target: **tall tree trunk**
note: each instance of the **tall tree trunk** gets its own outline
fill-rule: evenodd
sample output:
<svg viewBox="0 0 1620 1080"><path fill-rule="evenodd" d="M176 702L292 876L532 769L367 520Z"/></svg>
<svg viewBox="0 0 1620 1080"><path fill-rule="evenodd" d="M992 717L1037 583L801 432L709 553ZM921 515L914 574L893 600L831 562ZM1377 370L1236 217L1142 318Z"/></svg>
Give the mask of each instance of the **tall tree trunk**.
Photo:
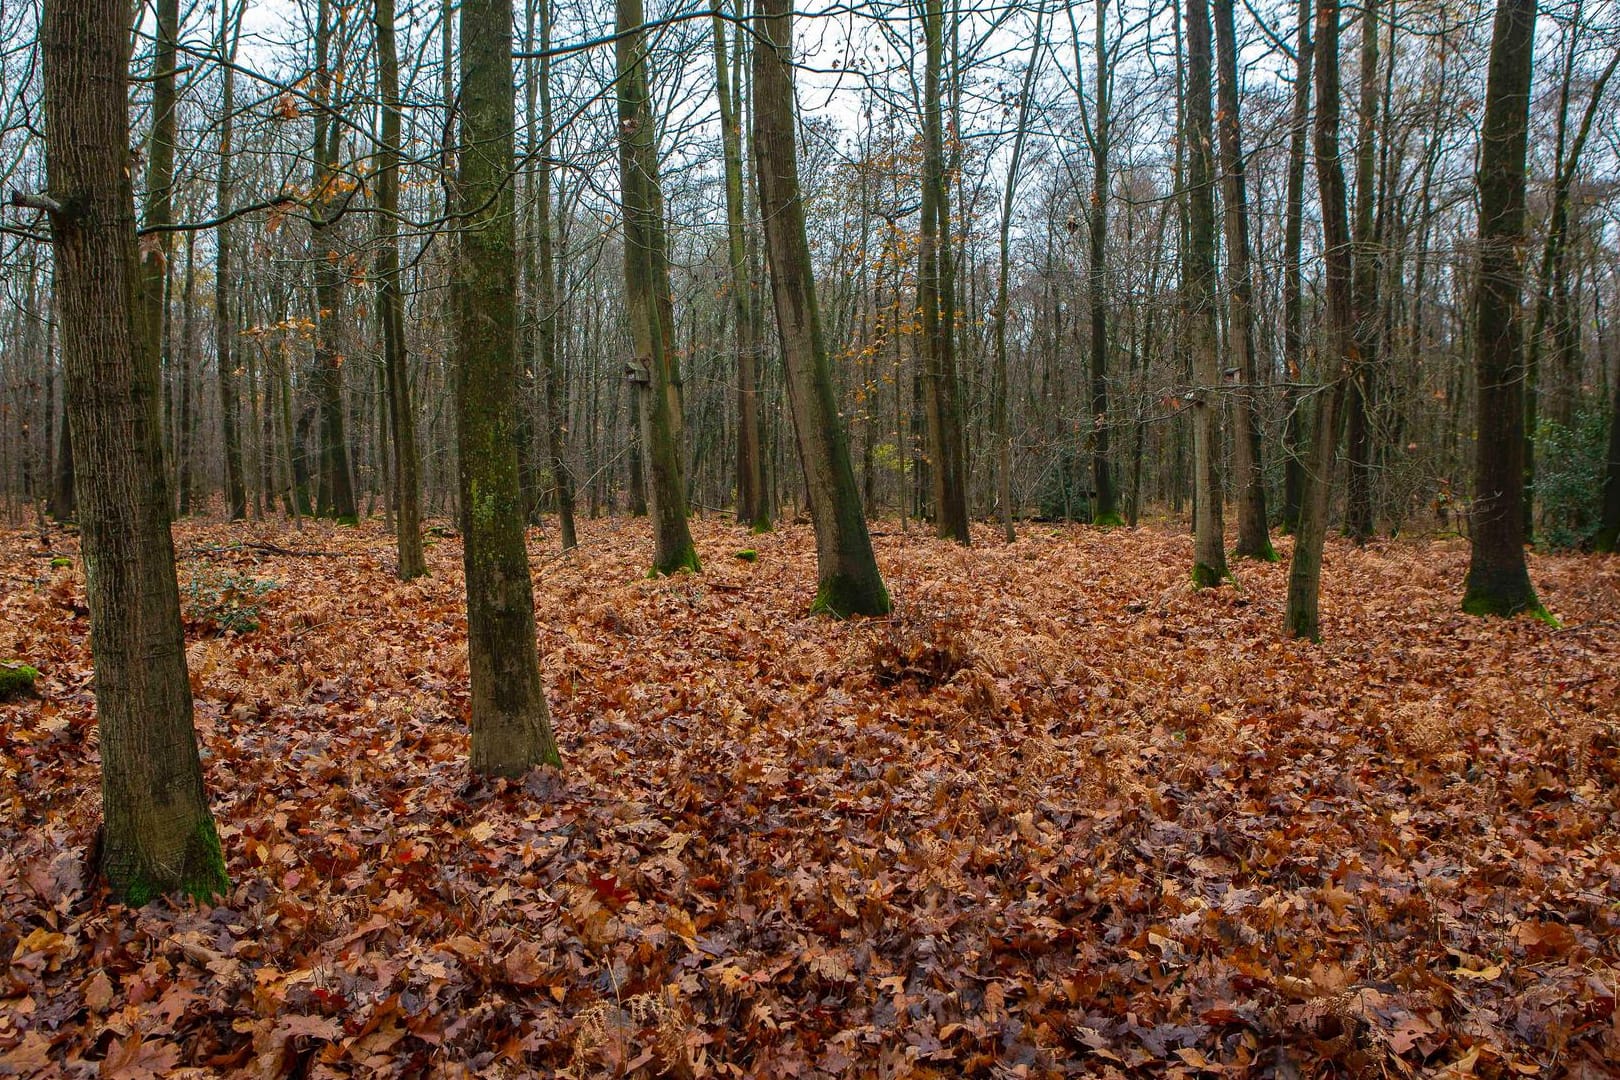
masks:
<svg viewBox="0 0 1620 1080"><path fill-rule="evenodd" d="M741 142L740 88L732 88L724 17L724 0L713 0L713 30L727 202L728 250L736 340L737 404L737 520L758 532L770 531L771 523L765 480L757 370L758 331L753 323L752 290L748 272Z"/></svg>
<svg viewBox="0 0 1620 1080"><path fill-rule="evenodd" d="M1122 524L1109 456L1109 428L1107 383L1109 352L1107 242L1111 135L1111 62L1105 37L1106 0L1097 0L1095 36L1095 119L1088 127L1093 155L1093 186L1088 218L1089 257L1087 274L1090 312L1090 409L1094 497L1091 516L1092 524L1107 526ZM1079 76L1079 39L1072 8L1069 14Z"/></svg>
<svg viewBox="0 0 1620 1080"><path fill-rule="evenodd" d="M1241 385L1233 401L1233 470L1237 475L1238 531L1234 555L1273 562L1278 559L1269 539L1260 425L1255 403L1259 387L1249 233L1249 218L1245 160L1241 141L1237 51L1233 0L1214 0L1213 8L1218 65L1217 87L1229 298L1228 345Z"/></svg>
<svg viewBox="0 0 1620 1080"><path fill-rule="evenodd" d="M1360 354L1347 389L1347 486L1344 533L1359 544L1371 538L1374 530L1373 491L1375 453L1372 415L1380 370L1378 320L1381 251L1376 229L1376 175L1379 99L1379 0L1367 0L1361 16L1360 71L1353 236L1353 305L1356 313L1355 344Z"/></svg>
<svg viewBox="0 0 1620 1080"><path fill-rule="evenodd" d="M659 191L655 125L651 114L641 0L618 0L617 83L626 292L636 356L631 375L641 407L641 430L651 477L651 505L655 538L652 572L659 575L700 568L689 530L677 407L678 395L672 385L673 361L670 344L667 262L663 254L662 201Z"/></svg>
<svg viewBox="0 0 1620 1080"><path fill-rule="evenodd" d="M310 250L314 268L316 313L315 378L320 428L319 488L317 515L352 524L359 520L350 463L343 393L343 359L337 342L345 275L330 216L336 209L338 180L337 160L342 128L332 120L334 75L329 63L329 41L333 35L330 0L319 0L314 81L315 105Z"/></svg>
<svg viewBox="0 0 1620 1080"><path fill-rule="evenodd" d="M1186 0L1187 80L1186 102L1187 196L1189 207L1189 240L1184 252L1184 289L1188 339L1193 368L1194 494L1195 544L1193 580L1198 587L1217 586L1230 578L1224 551L1222 497L1219 472L1220 412L1218 396L1221 380L1217 351L1214 195L1214 140L1211 94L1211 28L1207 0Z"/></svg>
<svg viewBox="0 0 1620 1080"><path fill-rule="evenodd" d="M176 430L177 514L188 517L192 512L195 411L193 400L193 376L196 357L195 264L195 232L187 232L185 246L186 254L181 303L183 327L179 355L180 407Z"/></svg>
<svg viewBox="0 0 1620 1080"><path fill-rule="evenodd" d="M1320 0L1316 18L1315 71L1317 104L1314 131L1315 159L1322 218L1326 298L1326 335L1323 371L1324 385L1318 394L1310 460L1306 472L1300 519L1290 570L1284 629L1291 637L1320 640L1319 598L1323 556L1332 492L1332 476L1339 439L1340 415L1355 349L1355 312L1352 293L1352 258L1345 176L1340 149L1339 0Z"/></svg>
<svg viewBox="0 0 1620 1080"><path fill-rule="evenodd" d="M177 121L176 79L179 0L154 0L156 31L152 73L152 132L148 147L142 227L147 231L137 247L139 262L135 296L136 344L148 354L145 360L161 371L164 363L165 334L168 329L169 272L173 249L173 235L167 228L172 225Z"/></svg>
<svg viewBox="0 0 1620 1080"><path fill-rule="evenodd" d="M1472 518L1473 546L1462 609L1472 614L1508 616L1528 611L1547 618L1528 576L1524 552L1523 490L1524 348L1519 316L1525 236L1525 178L1536 0L1499 0L1493 29L1479 158L1479 276L1475 311L1476 325L1477 431L1475 485Z"/></svg>
<svg viewBox="0 0 1620 1080"><path fill-rule="evenodd" d="M892 605L875 560L833 388L831 369L822 335L798 173L792 68L792 0L758 0L754 51L754 135L757 178L777 321L785 357L788 396L817 540L818 590L811 610L839 616L886 614Z"/></svg>
<svg viewBox="0 0 1620 1080"><path fill-rule="evenodd" d="M68 414L76 433L76 487L80 497L102 769L103 822L99 866L116 897L135 906L168 892L210 900L228 887L221 847L207 803L193 722L162 458L158 357L140 339L141 318L134 309L139 277L132 184L129 179L127 69L132 7L124 0L47 0L41 21L47 170L56 205L52 226Z"/></svg>
<svg viewBox="0 0 1620 1080"><path fill-rule="evenodd" d="M1031 46L1031 54L1025 71L1011 156L1004 187L999 228L997 291L994 324L994 377L993 404L997 466L997 502L1000 508L1004 537L1009 544L1016 539L1011 478L1012 462L1012 442L1009 421L1009 385L1007 355L1007 319L1009 304L1010 250L1012 215L1028 130L1028 120L1034 81L1038 71L1043 37L1045 8L1038 6ZM1106 1L1099 0L1099 17ZM896 395L900 391L896 380Z"/></svg>
<svg viewBox="0 0 1620 1080"><path fill-rule="evenodd" d="M1285 432L1284 500L1281 528L1286 534L1298 531L1305 485L1305 426L1303 422L1303 404L1296 386L1303 380L1308 339L1304 312L1302 266L1305 168L1310 139L1310 116L1313 45L1311 32L1312 0L1299 0L1295 50L1296 65L1290 126L1290 146L1286 184L1283 294L1285 399L1286 409Z"/></svg>
<svg viewBox="0 0 1620 1080"><path fill-rule="evenodd" d="M553 122L549 53L553 15L549 0L527 0L526 14L529 37L534 38L537 8L539 16L539 64L530 61L526 92L532 128L536 92L539 103L537 144L531 148L537 159L534 172L533 249L536 259L535 274L531 286L537 308L536 339L543 382L547 420L546 443L553 480L561 544L565 551L577 546L575 514L575 483L567 452L568 396L557 347L557 299L552 216L552 154Z"/></svg>
<svg viewBox="0 0 1620 1080"><path fill-rule="evenodd" d="M943 0L922 0L926 58L923 103L923 153L918 288L926 366L925 395L929 459L937 536L966 544L970 542L966 492L965 461L956 359L956 325L949 181L945 160L942 111L945 10Z"/></svg>
<svg viewBox="0 0 1620 1080"><path fill-rule="evenodd" d="M512 59L513 0L462 0L460 15L461 118L456 193L460 234L451 291L453 315L460 495L468 612L468 637L472 700L471 770L482 775L516 776L539 763L561 764L551 728L538 661L533 594L525 542L516 444L518 375L516 227L513 189L515 100Z"/></svg>
<svg viewBox="0 0 1620 1080"><path fill-rule="evenodd" d="M239 431L239 401L234 368L235 315L232 303L234 284L233 278L231 225L227 219L234 194L232 166L234 122L235 61L245 0L221 3L217 49L226 62L222 66L222 93L215 203L217 217L214 313L218 395L222 421L225 465L225 499L228 518L242 520L247 514L242 447Z"/></svg>
<svg viewBox="0 0 1620 1080"><path fill-rule="evenodd" d="M397 225L401 115L394 0L377 0L374 11L382 117L377 167L378 243L377 263L379 324L383 347L388 422L394 449L393 503L395 510L397 575L406 582L427 573L421 535L419 460L407 362Z"/></svg>

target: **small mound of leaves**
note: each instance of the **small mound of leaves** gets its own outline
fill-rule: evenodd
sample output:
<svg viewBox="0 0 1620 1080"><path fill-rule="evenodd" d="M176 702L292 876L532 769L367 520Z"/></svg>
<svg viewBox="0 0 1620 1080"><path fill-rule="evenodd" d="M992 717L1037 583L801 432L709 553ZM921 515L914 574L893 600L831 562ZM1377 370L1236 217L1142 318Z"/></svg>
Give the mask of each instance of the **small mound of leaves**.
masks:
<svg viewBox="0 0 1620 1080"><path fill-rule="evenodd" d="M879 683L889 687L909 681L921 689L929 689L949 682L960 672L973 666L973 654L960 621L930 613L900 613L880 624L867 642L867 666Z"/></svg>

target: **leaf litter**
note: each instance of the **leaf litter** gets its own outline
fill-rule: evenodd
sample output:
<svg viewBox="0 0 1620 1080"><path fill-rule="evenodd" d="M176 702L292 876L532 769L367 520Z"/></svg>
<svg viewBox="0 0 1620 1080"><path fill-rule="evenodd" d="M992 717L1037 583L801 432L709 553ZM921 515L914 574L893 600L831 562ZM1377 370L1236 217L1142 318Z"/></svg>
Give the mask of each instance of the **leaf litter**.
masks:
<svg viewBox="0 0 1620 1080"><path fill-rule="evenodd" d="M591 521L572 555L531 534L543 671L566 766L515 782L475 783L467 772L467 678L458 539L434 538L429 579L399 584L382 530L178 524L181 588L229 574L254 606L251 620L191 619L187 641L205 769L234 885L218 906L113 907L83 865L98 819L98 762L82 576L70 536L55 539L73 567L50 567L36 536L0 532L0 655L38 666L40 698L0 707L0 1076L1063 1076L1609 1076L1620 1057L1616 932L1620 927L1620 560L1542 555L1531 566L1543 598L1565 624L1472 619L1455 610L1468 549L1461 541L1330 544L1320 647L1281 638L1286 566L1238 564L1238 587L1193 592L1184 533L1031 526L1017 543L959 548L890 529L875 538L897 615L843 624L811 618L813 539L802 525L748 539L757 560L726 559L739 533L715 520L693 522L705 573L647 581L644 525Z"/></svg>

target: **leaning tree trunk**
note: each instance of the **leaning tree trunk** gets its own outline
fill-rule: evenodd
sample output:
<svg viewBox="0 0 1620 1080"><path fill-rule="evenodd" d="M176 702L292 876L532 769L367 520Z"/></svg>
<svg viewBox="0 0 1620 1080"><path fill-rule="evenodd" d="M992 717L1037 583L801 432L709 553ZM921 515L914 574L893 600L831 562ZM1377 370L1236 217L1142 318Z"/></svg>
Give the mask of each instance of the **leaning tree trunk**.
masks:
<svg viewBox="0 0 1620 1080"><path fill-rule="evenodd" d="M1285 620L1285 631L1294 638L1320 639L1319 598L1323 555L1332 491L1332 475L1339 438L1340 414L1354 350L1355 313L1353 304L1351 246L1344 172L1340 153L1339 0L1323 0L1318 6L1315 65L1317 108L1314 130L1315 159L1322 217L1326 299L1326 352L1321 366L1325 380L1317 404L1311 455L1305 472L1300 519L1290 569Z"/></svg>
<svg viewBox="0 0 1620 1080"><path fill-rule="evenodd" d="M519 379L515 202L512 189L515 101L512 59L513 0L461 0L461 133L456 191L459 232L452 286L460 497L467 596L472 705L471 768L480 775L514 776L539 763L561 764L550 724L538 662L533 593L526 548L516 440Z"/></svg>
<svg viewBox="0 0 1620 1080"><path fill-rule="evenodd" d="M1188 155L1187 196L1189 207L1189 242L1184 252L1184 286L1188 342L1193 362L1194 495L1195 541L1193 580L1197 587L1215 586L1230 578L1224 551L1222 500L1218 462L1220 429L1218 394L1221 377L1218 358L1215 295L1214 153L1211 90L1212 47L1208 0L1186 0L1187 45L1186 143Z"/></svg>
<svg viewBox="0 0 1620 1080"><path fill-rule="evenodd" d="M394 448L394 499L398 577L409 581L427 573L421 534L419 461L407 363L403 297L401 289L397 222L401 128L401 106L398 77L394 0L377 0L374 11L382 116L377 168L378 248L377 258L379 323L383 347L388 422Z"/></svg>
<svg viewBox="0 0 1620 1080"><path fill-rule="evenodd" d="M1525 240L1525 175L1536 0L1498 0L1489 63L1478 173L1480 266L1475 311L1476 325L1477 431L1475 487L1472 516L1473 546L1462 609L1472 614L1507 616L1526 611L1548 618L1529 579L1524 552L1523 486L1524 480L1524 348L1519 315Z"/></svg>
<svg viewBox="0 0 1620 1080"><path fill-rule="evenodd" d="M47 0L41 25L48 176L68 415L75 432L76 476L86 574L102 768L103 822L99 865L116 897L135 906L167 892L210 899L228 888L221 847L207 803L193 722L191 689L185 659L161 442L159 369L155 355L141 347L135 303L138 276L133 195L128 169L127 57L132 7L123 0Z"/></svg>
<svg viewBox="0 0 1620 1080"><path fill-rule="evenodd" d="M791 58L792 0L758 0L754 57L754 137L758 186L777 321L784 353L789 401L817 540L818 591L811 610L837 616L886 614L892 605L875 560L834 391L830 365L822 336L798 174Z"/></svg>
<svg viewBox="0 0 1620 1080"><path fill-rule="evenodd" d="M655 537L653 575L700 569L690 533L682 464L677 392L672 388L667 318L667 267L664 259L655 128L650 108L642 0L618 0L617 81L626 293L636 354L631 376L640 405L642 438L650 474L650 498Z"/></svg>
<svg viewBox="0 0 1620 1080"><path fill-rule="evenodd" d="M1233 401L1233 465L1237 487L1238 532L1234 552L1235 556L1274 562L1278 558L1269 540L1260 423L1255 404L1258 388L1258 374L1245 160L1241 141L1237 46L1235 35L1233 0L1215 0L1213 9L1218 62L1219 135L1222 164L1229 303L1228 345L1242 384Z"/></svg>

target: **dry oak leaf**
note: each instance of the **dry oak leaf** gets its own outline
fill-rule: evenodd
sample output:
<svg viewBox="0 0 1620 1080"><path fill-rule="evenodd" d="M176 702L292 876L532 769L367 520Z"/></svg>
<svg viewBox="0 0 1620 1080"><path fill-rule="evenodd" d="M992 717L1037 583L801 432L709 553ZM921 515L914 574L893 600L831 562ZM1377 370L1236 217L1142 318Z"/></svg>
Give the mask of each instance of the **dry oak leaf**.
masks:
<svg viewBox="0 0 1620 1080"><path fill-rule="evenodd" d="M179 1048L168 1042L147 1041L138 1033L125 1040L114 1041L101 1065L99 1076L104 1080L144 1080L168 1075L176 1066L179 1055Z"/></svg>

